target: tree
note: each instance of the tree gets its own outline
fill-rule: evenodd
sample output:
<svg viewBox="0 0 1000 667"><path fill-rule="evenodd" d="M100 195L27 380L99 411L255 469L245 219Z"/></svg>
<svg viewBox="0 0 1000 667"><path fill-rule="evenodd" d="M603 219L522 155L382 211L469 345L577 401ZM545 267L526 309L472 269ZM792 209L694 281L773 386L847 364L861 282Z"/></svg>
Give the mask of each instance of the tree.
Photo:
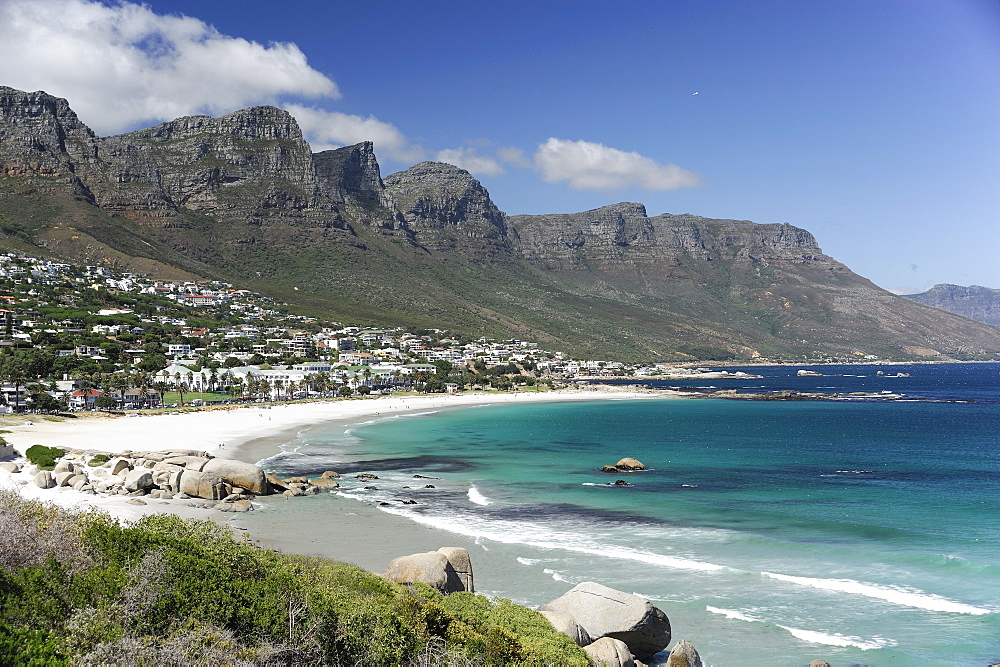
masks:
<svg viewBox="0 0 1000 667"><path fill-rule="evenodd" d="M188 391L188 387L183 381L177 380L174 385L174 389L179 393L180 397L180 405L184 405L184 392Z"/></svg>
<svg viewBox="0 0 1000 667"><path fill-rule="evenodd" d="M114 397L107 394L102 394L96 397L94 404L95 407L102 410L110 410L117 407L117 402Z"/></svg>
<svg viewBox="0 0 1000 667"><path fill-rule="evenodd" d="M33 410L41 412L55 412L65 408L64 403L55 398L48 393L43 391L34 391L29 398Z"/></svg>

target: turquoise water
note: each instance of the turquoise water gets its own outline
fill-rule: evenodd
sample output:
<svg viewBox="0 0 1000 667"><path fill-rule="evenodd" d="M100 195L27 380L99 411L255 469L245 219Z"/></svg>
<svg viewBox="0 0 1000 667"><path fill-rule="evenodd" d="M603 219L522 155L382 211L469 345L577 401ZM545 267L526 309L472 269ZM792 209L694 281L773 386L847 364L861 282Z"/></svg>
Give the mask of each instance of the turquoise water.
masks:
<svg viewBox="0 0 1000 667"><path fill-rule="evenodd" d="M669 614L676 638L689 638L711 665L797 665L821 656L835 665L983 665L1000 660L1000 401L997 364L905 367L911 378L875 378L873 367L821 368L827 377L798 379L791 368L767 368L765 380L710 381L719 387L871 392L886 384L914 401L750 402L715 400L633 400L486 406L380 419L346 429L312 429L267 463L281 473L316 474L326 469L379 474L374 490L347 478L339 497L296 507L295 519L315 528L335 518L323 502L388 502L382 509L475 543L474 563L486 563L503 578L488 580L488 592L537 605L588 579L647 597ZM598 469L625 456L639 458L651 471L609 476ZM621 477L633 487L604 486ZM401 506L404 496L418 499L418 506ZM440 478L415 481L414 473Z"/></svg>

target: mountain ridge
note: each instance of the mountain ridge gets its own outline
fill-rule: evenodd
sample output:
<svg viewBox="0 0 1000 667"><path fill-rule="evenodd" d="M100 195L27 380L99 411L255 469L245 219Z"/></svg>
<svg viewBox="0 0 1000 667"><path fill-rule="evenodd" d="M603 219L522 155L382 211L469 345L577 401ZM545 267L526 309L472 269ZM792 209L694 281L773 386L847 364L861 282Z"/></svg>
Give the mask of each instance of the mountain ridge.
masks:
<svg viewBox="0 0 1000 667"><path fill-rule="evenodd" d="M224 278L319 313L350 321L429 325L473 334L534 339L582 356L640 360L735 358L858 358L988 358L1000 352L1000 331L891 295L823 253L811 233L789 224L710 219L688 214L648 216L643 204L622 202L579 213L506 216L472 174L449 164L425 162L382 178L371 141L313 154L292 115L274 107L252 107L218 117L191 116L103 139L80 122L66 100L0 86L0 245L163 275L177 274Z"/></svg>
<svg viewBox="0 0 1000 667"><path fill-rule="evenodd" d="M922 293L906 295L901 295L905 298L975 320L1000 327L1000 290L976 285L964 286L944 283L935 285L930 289Z"/></svg>

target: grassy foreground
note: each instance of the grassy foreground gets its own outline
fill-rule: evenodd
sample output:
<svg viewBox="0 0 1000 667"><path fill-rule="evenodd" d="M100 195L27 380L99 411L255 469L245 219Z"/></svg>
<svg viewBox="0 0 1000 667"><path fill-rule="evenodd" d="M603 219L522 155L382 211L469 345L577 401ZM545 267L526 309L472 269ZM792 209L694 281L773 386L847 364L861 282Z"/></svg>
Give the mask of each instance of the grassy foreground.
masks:
<svg viewBox="0 0 1000 667"><path fill-rule="evenodd" d="M121 665L297 665L373 665L588 664L585 653L566 636L556 632L540 614L509 602L466 593L443 596L424 584L401 586L356 567L319 558L280 554L237 539L225 528L209 521L184 520L172 515L150 515L127 527L99 512L68 511L0 491L0 665L112 664Z"/></svg>

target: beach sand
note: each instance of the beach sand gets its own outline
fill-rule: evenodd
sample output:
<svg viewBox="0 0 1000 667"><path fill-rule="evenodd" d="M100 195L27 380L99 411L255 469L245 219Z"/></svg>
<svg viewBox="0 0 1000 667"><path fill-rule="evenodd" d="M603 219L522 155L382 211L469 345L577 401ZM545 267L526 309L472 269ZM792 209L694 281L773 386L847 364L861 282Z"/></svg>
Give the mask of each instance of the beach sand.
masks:
<svg viewBox="0 0 1000 667"><path fill-rule="evenodd" d="M32 444L115 453L126 451L167 451L173 449L197 449L218 457L257 462L278 452L280 446L313 426L349 425L376 416L464 406L606 399L661 398L665 394L619 388L560 391L384 397L194 411L185 413L130 416L86 414L53 422L40 417L6 417L0 423L7 439L21 456ZM267 505L287 501L281 496L258 497L253 516L192 507L186 501L146 499L147 505L128 505L129 497L89 495L62 488L44 490L34 485L25 472L14 475L0 470L0 488L16 489L22 496L80 509L97 508L127 522L151 513L173 513L186 518L208 519L231 525L234 529L251 531L252 537L265 547L309 555L321 555L381 573L390 559L400 555L437 549L445 544L473 548L471 541L456 535L448 535L351 499L339 498L338 539L311 533L307 527L269 520ZM293 498L287 502L308 503L310 498Z"/></svg>

